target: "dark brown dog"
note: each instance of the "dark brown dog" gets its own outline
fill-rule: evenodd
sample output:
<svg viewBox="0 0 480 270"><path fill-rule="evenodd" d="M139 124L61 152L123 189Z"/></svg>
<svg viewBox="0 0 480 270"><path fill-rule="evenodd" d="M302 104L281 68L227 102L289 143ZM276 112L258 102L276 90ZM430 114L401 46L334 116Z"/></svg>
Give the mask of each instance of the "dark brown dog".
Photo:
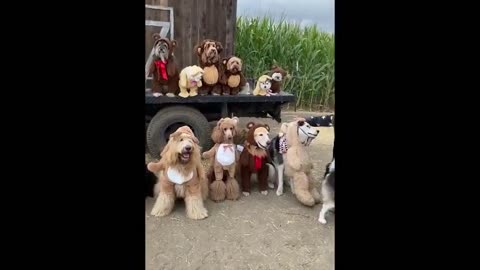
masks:
<svg viewBox="0 0 480 270"><path fill-rule="evenodd" d="M288 72L283 69L279 66L273 65L271 71L267 74L272 78L271 82L271 86L270 88L272 92L272 94L276 94L280 93L282 87L283 81L287 76Z"/></svg>
<svg viewBox="0 0 480 270"><path fill-rule="evenodd" d="M159 34L157 33L153 35L154 41L154 54L152 63L150 67L149 74L153 74L152 88L152 92L154 96L158 97L166 94L167 96L172 97L179 93L178 88L179 74L174 57L173 52L177 44L175 40L170 40L167 38L161 38Z"/></svg>
<svg viewBox="0 0 480 270"><path fill-rule="evenodd" d="M235 56L231 56L223 59L221 67L220 84L222 85L222 95L237 95L240 91L242 87L246 85L246 80L242 72L242 63L241 59Z"/></svg>
<svg viewBox="0 0 480 270"><path fill-rule="evenodd" d="M219 82L219 78L220 54L223 50L223 46L220 42L209 39L204 39L200 44L195 47L195 53L198 57L198 64L204 71L202 79L202 86L199 90L199 95L206 95L210 93L216 95L220 95L222 91L221 86L218 82Z"/></svg>

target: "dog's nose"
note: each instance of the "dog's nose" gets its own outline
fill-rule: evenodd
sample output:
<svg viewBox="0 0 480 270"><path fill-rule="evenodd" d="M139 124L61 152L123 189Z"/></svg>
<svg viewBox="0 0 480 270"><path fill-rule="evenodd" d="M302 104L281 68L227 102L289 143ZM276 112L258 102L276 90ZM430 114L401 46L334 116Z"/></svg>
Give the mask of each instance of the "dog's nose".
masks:
<svg viewBox="0 0 480 270"><path fill-rule="evenodd" d="M192 147L190 146L186 146L185 149L187 151L191 151L192 149Z"/></svg>
<svg viewBox="0 0 480 270"><path fill-rule="evenodd" d="M320 131L321 130L317 130L317 135Z"/></svg>
<svg viewBox="0 0 480 270"><path fill-rule="evenodd" d="M271 140L268 140L266 144L269 145L271 144Z"/></svg>

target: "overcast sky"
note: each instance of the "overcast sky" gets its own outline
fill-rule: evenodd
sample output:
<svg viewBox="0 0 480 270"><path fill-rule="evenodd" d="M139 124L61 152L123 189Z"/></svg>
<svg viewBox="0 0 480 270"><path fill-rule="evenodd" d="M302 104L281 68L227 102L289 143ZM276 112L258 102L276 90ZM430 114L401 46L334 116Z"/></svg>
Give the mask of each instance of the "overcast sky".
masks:
<svg viewBox="0 0 480 270"><path fill-rule="evenodd" d="M334 0L237 0L237 16L260 17L267 15L271 17L277 18L284 14L286 19L290 21L294 21L298 22L302 25L307 25L316 24L318 28L328 32L334 33Z"/></svg>

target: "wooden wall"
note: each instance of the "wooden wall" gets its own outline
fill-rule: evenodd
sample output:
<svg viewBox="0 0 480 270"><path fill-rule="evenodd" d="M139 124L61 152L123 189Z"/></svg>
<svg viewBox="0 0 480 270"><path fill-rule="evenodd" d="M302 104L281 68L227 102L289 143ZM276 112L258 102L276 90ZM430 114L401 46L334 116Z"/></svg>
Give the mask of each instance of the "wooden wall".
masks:
<svg viewBox="0 0 480 270"><path fill-rule="evenodd" d="M221 55L224 56L234 54L234 42L236 22L236 18L237 0L145 0L145 4L154 5L162 5L174 8L174 38L177 42L178 46L175 51L175 55L179 64L180 69L189 65L197 64L197 57L194 53L194 48L198 43L207 38L217 40L223 44L224 50ZM153 31L146 28L146 55L150 52L152 44L151 39ZM146 14L146 18L155 20L155 16L162 20L168 20L165 16L157 12L157 15L151 14Z"/></svg>

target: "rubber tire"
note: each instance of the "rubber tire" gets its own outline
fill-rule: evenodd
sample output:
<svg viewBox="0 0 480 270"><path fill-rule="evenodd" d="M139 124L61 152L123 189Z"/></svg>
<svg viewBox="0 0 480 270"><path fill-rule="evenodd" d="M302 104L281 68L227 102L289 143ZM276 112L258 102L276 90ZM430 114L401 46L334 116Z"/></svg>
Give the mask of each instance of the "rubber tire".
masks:
<svg viewBox="0 0 480 270"><path fill-rule="evenodd" d="M211 128L206 118L196 109L186 106L171 106L158 111L156 114L151 120L148 126L146 134L146 141L150 155L154 158L160 158L160 153L166 144L168 139L169 134L167 134L168 128L172 125L177 125L180 123L184 123L191 127L195 135L198 139L201 147L207 150L212 146L211 137Z"/></svg>

